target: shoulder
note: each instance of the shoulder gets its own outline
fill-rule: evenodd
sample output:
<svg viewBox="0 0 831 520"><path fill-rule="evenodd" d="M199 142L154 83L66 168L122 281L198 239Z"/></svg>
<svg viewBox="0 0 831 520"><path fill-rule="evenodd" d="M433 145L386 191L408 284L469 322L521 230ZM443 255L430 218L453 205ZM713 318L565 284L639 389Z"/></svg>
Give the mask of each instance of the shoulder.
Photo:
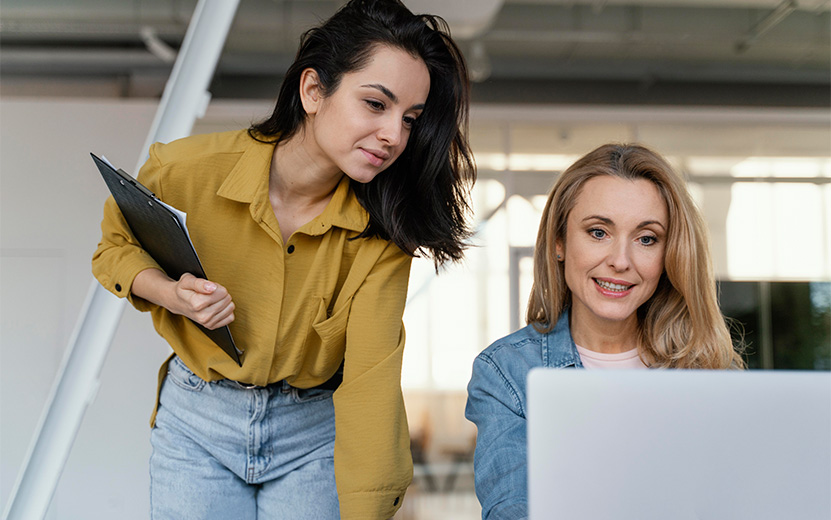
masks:
<svg viewBox="0 0 831 520"><path fill-rule="evenodd" d="M474 363L474 373L484 370L491 370L497 372L509 384L524 387L524 380L528 371L532 368L543 365L542 347L543 341L543 335L535 329L531 324L517 331L494 342L479 354Z"/></svg>
<svg viewBox="0 0 831 520"><path fill-rule="evenodd" d="M150 157L140 172L140 180L151 182L157 195L169 204L188 204L201 197L213 196L233 172L238 171L237 191L246 194L245 200L250 200L262 177L263 172L267 172L273 145L261 143L250 137L245 129L227 132L196 135L163 144L158 142L150 148Z"/></svg>
<svg viewBox="0 0 831 520"><path fill-rule="evenodd" d="M528 373L532 368L543 365L542 348L542 335L530 325L496 341L480 353L474 361L471 378L468 388L468 403L466 412L469 418L477 417L483 411L487 416L500 407L493 403L498 402L508 407L521 418L525 416L525 381Z"/></svg>
<svg viewBox="0 0 831 520"><path fill-rule="evenodd" d="M501 359L505 357L515 357L518 355L528 358L531 363L537 358L542 363L541 350L543 335L535 329L533 325L527 325L527 326L515 332L495 341L479 354L479 357L494 359Z"/></svg>
<svg viewBox="0 0 831 520"><path fill-rule="evenodd" d="M157 143L152 146L150 153L162 166L181 163L197 163L208 158L213 158L223 154L237 155L244 153L255 141L248 134L246 129L218 133L200 134L187 137L167 143Z"/></svg>
<svg viewBox="0 0 831 520"><path fill-rule="evenodd" d="M554 328L546 332L540 332L531 324L494 342L479 354L475 363L490 365L493 369L503 373L506 378L523 381L530 369L541 366L559 368L575 366L582 366L571 336L569 327L568 312L563 312Z"/></svg>

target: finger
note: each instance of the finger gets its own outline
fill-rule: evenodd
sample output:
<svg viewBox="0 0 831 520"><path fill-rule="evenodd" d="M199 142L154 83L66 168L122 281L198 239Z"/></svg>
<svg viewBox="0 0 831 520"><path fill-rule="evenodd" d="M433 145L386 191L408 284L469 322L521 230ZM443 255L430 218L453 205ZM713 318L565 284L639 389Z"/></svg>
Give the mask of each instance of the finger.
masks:
<svg viewBox="0 0 831 520"><path fill-rule="evenodd" d="M210 329L215 329L220 327L225 326L233 322L235 318L234 311L236 306L232 303L216 314L206 327Z"/></svg>
<svg viewBox="0 0 831 520"><path fill-rule="evenodd" d="M195 312L209 312L209 308L219 309L222 306L217 306L218 303L225 302L224 305L231 301L231 297L225 288L215 283L216 288L212 293L206 294L198 292L190 292L185 294L190 306Z"/></svg>
<svg viewBox="0 0 831 520"><path fill-rule="evenodd" d="M204 294L211 294L215 292L219 286L214 282L206 280L200 279L200 283L196 285L199 287L199 291Z"/></svg>
<svg viewBox="0 0 831 520"><path fill-rule="evenodd" d="M213 329L226 325L232 322L234 317L233 313L235 309L235 304L229 300L230 301L225 301L219 302L210 308L210 315L205 320L203 324L206 328Z"/></svg>
<svg viewBox="0 0 831 520"><path fill-rule="evenodd" d="M197 321L207 326L217 315L222 314L225 309L232 303L231 298L228 294L224 298L217 300L213 299L212 295L206 296L200 295L194 299L194 311L198 318Z"/></svg>
<svg viewBox="0 0 831 520"><path fill-rule="evenodd" d="M177 291L187 291L200 292L200 288L204 280L193 275L189 273L184 273L179 279L177 283Z"/></svg>
<svg viewBox="0 0 831 520"><path fill-rule="evenodd" d="M181 289L193 291L202 294L214 294L221 286L215 282L201 278L199 278L189 273L184 273L179 280L179 286Z"/></svg>
<svg viewBox="0 0 831 520"><path fill-rule="evenodd" d="M198 279L197 277L190 273L186 272L181 275L178 281L180 284L185 285L191 285L194 281Z"/></svg>

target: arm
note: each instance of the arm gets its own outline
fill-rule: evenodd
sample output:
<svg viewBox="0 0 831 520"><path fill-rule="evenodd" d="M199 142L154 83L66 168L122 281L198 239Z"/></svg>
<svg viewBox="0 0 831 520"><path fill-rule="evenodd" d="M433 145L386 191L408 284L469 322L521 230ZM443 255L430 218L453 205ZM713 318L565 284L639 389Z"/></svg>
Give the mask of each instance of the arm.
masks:
<svg viewBox="0 0 831 520"><path fill-rule="evenodd" d="M92 265L93 274L104 287L120 297L127 297L138 310L150 310L153 305L161 306L174 313L183 315L211 329L226 325L233 320L234 305L225 289L221 285L186 274L177 281L170 279L136 240L113 198L109 197L105 204L102 225L102 238L93 256ZM150 157L139 173L139 181L157 194L162 194L161 178L162 166L157 154L157 144L151 147Z"/></svg>
<svg viewBox="0 0 831 520"><path fill-rule="evenodd" d="M412 479L412 463L409 448L409 435L400 383L404 338L402 318L406 296L411 258L390 242L353 298L346 332L346 345L343 382L334 395L336 424L335 471L342 518L366 520L391 518L402 503L404 494Z"/></svg>
<svg viewBox="0 0 831 520"><path fill-rule="evenodd" d="M477 426L477 441L474 458L475 491L484 511L481 518L491 520L518 520L527 518L528 513L527 498L527 461L526 420L519 393L489 356L480 355L474 362L471 380L468 386L468 399L465 412L466 417Z"/></svg>

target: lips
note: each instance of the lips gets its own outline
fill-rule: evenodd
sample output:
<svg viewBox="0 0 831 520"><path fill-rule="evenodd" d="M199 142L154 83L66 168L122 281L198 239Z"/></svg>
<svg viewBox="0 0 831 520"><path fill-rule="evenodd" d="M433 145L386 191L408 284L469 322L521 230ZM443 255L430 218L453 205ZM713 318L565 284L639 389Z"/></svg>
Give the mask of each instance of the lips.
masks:
<svg viewBox="0 0 831 520"><path fill-rule="evenodd" d="M602 280L595 278L594 280L596 284L605 290L615 292L624 292L630 289L634 285L630 284L618 283Z"/></svg>
<svg viewBox="0 0 831 520"><path fill-rule="evenodd" d="M608 298L623 298L631 294L632 290L637 284L631 284L622 280L593 278L592 280L595 282L595 286L601 295Z"/></svg>
<svg viewBox="0 0 831 520"><path fill-rule="evenodd" d="M372 165L376 167L380 167L391 156L387 153L379 150L360 148L361 151Z"/></svg>

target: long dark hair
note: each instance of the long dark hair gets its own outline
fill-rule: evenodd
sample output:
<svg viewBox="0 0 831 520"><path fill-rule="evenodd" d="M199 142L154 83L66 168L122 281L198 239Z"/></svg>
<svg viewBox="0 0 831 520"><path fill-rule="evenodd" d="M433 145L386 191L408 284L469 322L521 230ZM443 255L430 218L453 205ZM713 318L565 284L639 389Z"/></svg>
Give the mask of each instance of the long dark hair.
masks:
<svg viewBox="0 0 831 520"><path fill-rule="evenodd" d="M476 173L467 139L469 84L463 56L451 38L445 20L431 15L415 15L398 0L351 0L325 23L304 33L294 62L287 72L281 87L274 111L269 118L249 128L249 133L254 139L278 142L289 139L302 129L306 115L301 103L299 89L301 73L309 67L317 72L324 95L331 95L338 87L343 74L359 70L367 64L377 46L386 45L403 50L423 60L430 74L430 89L424 110L414 125L405 150L389 168L366 185L352 180L352 189L370 217L368 225L356 238L376 236L393 242L410 255L425 253L432 257L437 267L447 260L461 260L470 232L467 221L470 208L467 201Z"/></svg>

